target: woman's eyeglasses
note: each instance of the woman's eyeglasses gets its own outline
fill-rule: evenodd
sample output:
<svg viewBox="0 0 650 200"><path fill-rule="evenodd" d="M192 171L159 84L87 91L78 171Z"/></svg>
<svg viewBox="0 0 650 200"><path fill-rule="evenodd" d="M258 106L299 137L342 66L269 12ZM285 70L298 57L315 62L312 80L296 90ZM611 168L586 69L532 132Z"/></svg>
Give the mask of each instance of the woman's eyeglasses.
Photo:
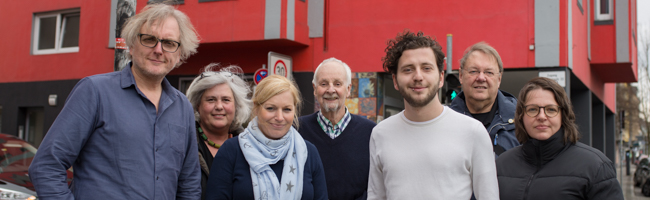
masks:
<svg viewBox="0 0 650 200"><path fill-rule="evenodd" d="M543 110L544 108L544 112L547 117L552 117L557 116L557 115L560 111L560 107L557 105L537 106L539 105L528 105L526 106L525 107L525 113L530 117L534 117L538 116L542 108Z"/></svg>

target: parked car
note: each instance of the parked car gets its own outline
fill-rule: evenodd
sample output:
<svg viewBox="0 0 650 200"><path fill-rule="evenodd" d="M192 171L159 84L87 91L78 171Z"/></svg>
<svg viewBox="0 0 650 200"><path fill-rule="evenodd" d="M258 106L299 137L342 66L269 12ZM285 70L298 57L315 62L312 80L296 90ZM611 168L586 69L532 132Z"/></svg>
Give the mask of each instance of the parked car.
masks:
<svg viewBox="0 0 650 200"><path fill-rule="evenodd" d="M38 149L21 139L12 135L4 134L0 133L0 200L11 199L30 200L37 199L35 189L28 175L28 169ZM70 184L73 176L71 171L68 170L68 183Z"/></svg>
<svg viewBox="0 0 650 200"><path fill-rule="evenodd" d="M635 165L637 166L634 174L634 186L641 186L642 183L645 177L647 179L650 174L650 166L647 166L650 164L648 158L643 158L639 160L639 162Z"/></svg>

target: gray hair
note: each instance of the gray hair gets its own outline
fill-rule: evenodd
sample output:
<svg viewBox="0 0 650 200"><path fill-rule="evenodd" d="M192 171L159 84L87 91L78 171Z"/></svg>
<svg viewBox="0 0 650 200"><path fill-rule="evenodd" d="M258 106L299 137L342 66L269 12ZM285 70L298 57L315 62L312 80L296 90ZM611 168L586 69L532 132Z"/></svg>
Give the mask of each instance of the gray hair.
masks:
<svg viewBox="0 0 650 200"><path fill-rule="evenodd" d="M150 27L157 22L162 22L169 17L174 17L179 25L180 41L181 44L179 48L180 54L180 62L176 64L175 68L181 65L189 56L197 52L197 48L199 44L198 34L190 21L189 17L182 12L174 8L173 6L159 3L147 5L140 13L128 19L122 30L121 35L125 40L127 46L132 50L137 43L141 27L145 25ZM132 59L131 55L129 53L127 58Z"/></svg>
<svg viewBox="0 0 650 200"><path fill-rule="evenodd" d="M470 47L465 51L463 56L460 61L460 68L461 70L465 68L465 64L470 54L475 51L479 51L484 53L494 58L498 65L498 67L499 73L503 73L503 64L501 58L498 53L493 47L488 44L484 42L480 42L475 44Z"/></svg>
<svg viewBox="0 0 650 200"><path fill-rule="evenodd" d="M235 102L235 117L232 122L229 130L235 130L247 121L251 113L251 100L247 98L251 91L249 86L241 77L243 71L240 67L233 65L228 66L217 71L214 69L220 66L215 63L210 63L200 75L195 78L187 90L186 95L192 105L195 115L195 120L200 121L200 116L198 112L198 108L201 102L201 99L205 91L219 84L228 84L229 88L232 90Z"/></svg>
<svg viewBox="0 0 650 200"><path fill-rule="evenodd" d="M349 66L347 64L340 60L333 57L326 59L322 62L319 65L315 70L312 82L315 85L317 85L317 77L320 70L323 65L330 62L336 62L343 66L346 72L346 77L345 82L346 86L350 85L351 83L351 70Z"/></svg>

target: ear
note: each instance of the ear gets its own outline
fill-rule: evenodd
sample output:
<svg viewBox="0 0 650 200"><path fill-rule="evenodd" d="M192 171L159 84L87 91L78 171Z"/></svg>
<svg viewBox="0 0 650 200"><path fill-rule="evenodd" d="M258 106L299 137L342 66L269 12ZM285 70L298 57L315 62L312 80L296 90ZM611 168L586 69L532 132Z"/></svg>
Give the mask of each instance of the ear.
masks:
<svg viewBox="0 0 650 200"><path fill-rule="evenodd" d="M316 85L315 86L312 82L313 91L315 92L313 92L314 96L317 96L317 92Z"/></svg>
<svg viewBox="0 0 650 200"><path fill-rule="evenodd" d="M458 74L459 81L462 86L463 84L463 76L462 69L459 69Z"/></svg>
<svg viewBox="0 0 650 200"><path fill-rule="evenodd" d="M351 84L352 83L348 84L347 89L347 93L346 98L350 96L351 92Z"/></svg>
<svg viewBox="0 0 650 200"><path fill-rule="evenodd" d="M393 84L394 82L394 88L399 91L398 82L397 84L396 74L392 74Z"/></svg>
<svg viewBox="0 0 650 200"><path fill-rule="evenodd" d="M445 77L444 72L445 71L441 71L440 73L439 84L439 88L442 88L443 87L445 82L444 77Z"/></svg>

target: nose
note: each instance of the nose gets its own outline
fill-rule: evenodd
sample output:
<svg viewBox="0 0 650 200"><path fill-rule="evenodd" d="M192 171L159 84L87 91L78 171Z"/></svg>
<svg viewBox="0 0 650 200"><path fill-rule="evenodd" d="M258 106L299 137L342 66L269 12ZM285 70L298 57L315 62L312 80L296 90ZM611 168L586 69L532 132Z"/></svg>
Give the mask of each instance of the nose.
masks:
<svg viewBox="0 0 650 200"><path fill-rule="evenodd" d="M282 109L278 109L274 114L274 119L279 122L283 121L284 118L283 117Z"/></svg>
<svg viewBox="0 0 650 200"><path fill-rule="evenodd" d="M479 73L476 78L477 81L486 81L487 79L486 74L485 76L485 72L479 72Z"/></svg>
<svg viewBox="0 0 650 200"><path fill-rule="evenodd" d="M154 53L158 54L162 54L163 53L162 46L162 42L160 41L159 40L153 48L154 49Z"/></svg>
<svg viewBox="0 0 650 200"><path fill-rule="evenodd" d="M416 81L417 82L422 81L423 77L423 76L422 72L423 73L420 68L417 68L415 71L413 78L415 82Z"/></svg>
<svg viewBox="0 0 650 200"><path fill-rule="evenodd" d="M223 110L223 102L219 100L219 101L216 102L215 105L214 109L217 110Z"/></svg>
<svg viewBox="0 0 650 200"><path fill-rule="evenodd" d="M326 92L331 93L335 92L335 91L334 87L335 88L333 83L329 83L331 84L328 84L326 91Z"/></svg>
<svg viewBox="0 0 650 200"><path fill-rule="evenodd" d="M548 117L545 112L545 108L540 108L539 112L537 116L537 118L541 120L545 119L549 118Z"/></svg>

